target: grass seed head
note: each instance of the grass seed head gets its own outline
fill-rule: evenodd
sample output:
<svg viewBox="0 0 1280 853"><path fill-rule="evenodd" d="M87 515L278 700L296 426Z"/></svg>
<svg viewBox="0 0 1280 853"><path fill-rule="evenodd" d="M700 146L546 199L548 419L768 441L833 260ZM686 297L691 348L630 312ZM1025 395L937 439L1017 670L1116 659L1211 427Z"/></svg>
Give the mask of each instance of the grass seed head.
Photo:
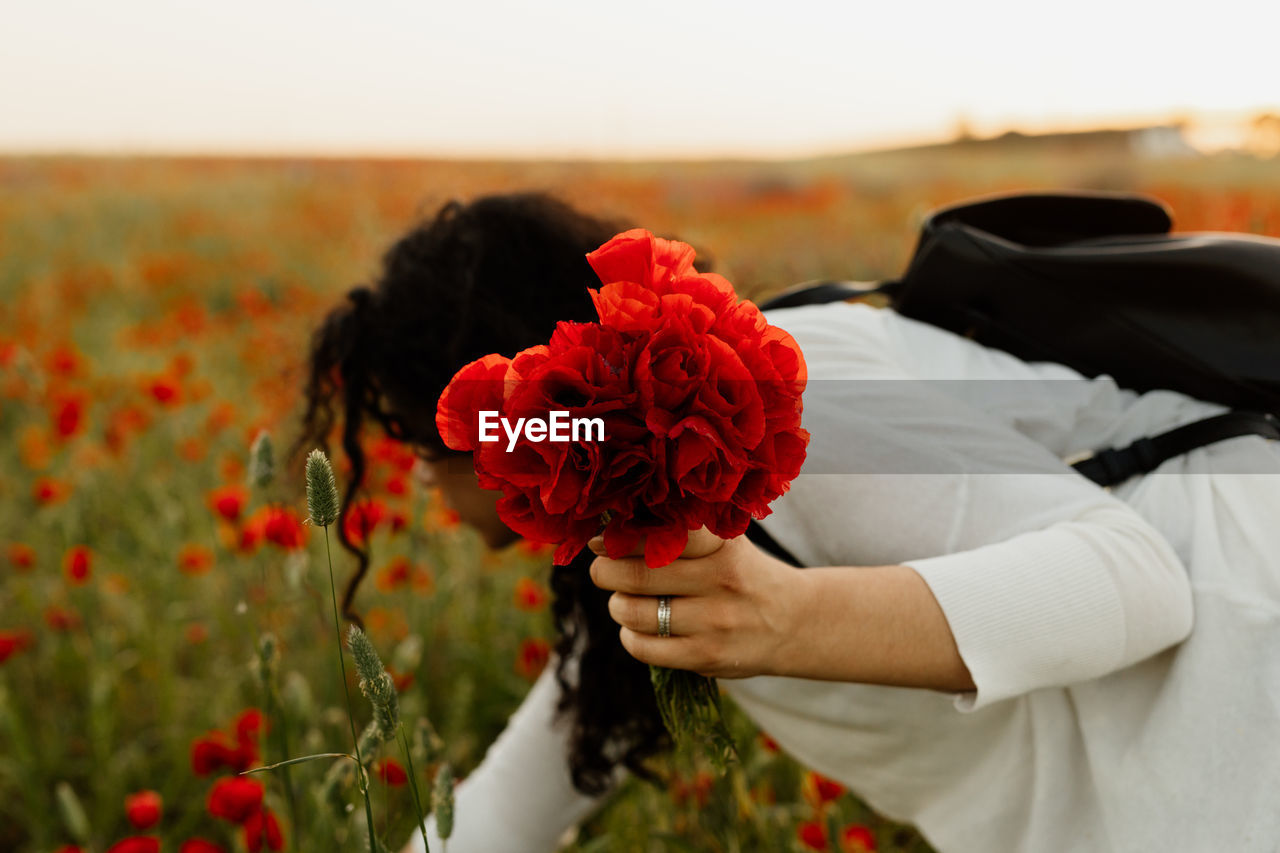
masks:
<svg viewBox="0 0 1280 853"><path fill-rule="evenodd" d="M275 472L274 450L273 445L269 432L262 430L257 435L251 447L248 471L249 485L254 488L264 489L270 485L274 478Z"/></svg>
<svg viewBox="0 0 1280 853"><path fill-rule="evenodd" d="M399 725L399 714L398 695L392 678L386 671L369 636L354 625L349 629L348 640L360 679L359 688L373 706L375 718L385 741L391 739Z"/></svg>
<svg viewBox="0 0 1280 853"><path fill-rule="evenodd" d="M336 521L339 513L340 499L332 467L329 460L321 450L316 449L309 454L306 464L306 491L308 507L312 523L322 527L326 527Z"/></svg>
<svg viewBox="0 0 1280 853"><path fill-rule="evenodd" d="M258 650L259 654L258 658L261 671L265 677L274 678L277 672L279 659L278 642L274 634L270 632L265 632L259 637Z"/></svg>
<svg viewBox="0 0 1280 853"><path fill-rule="evenodd" d="M447 840L452 833L454 818L454 781L453 772L450 765L446 762L441 765L436 775L433 793L433 806L437 821L437 830L439 837L443 840Z"/></svg>

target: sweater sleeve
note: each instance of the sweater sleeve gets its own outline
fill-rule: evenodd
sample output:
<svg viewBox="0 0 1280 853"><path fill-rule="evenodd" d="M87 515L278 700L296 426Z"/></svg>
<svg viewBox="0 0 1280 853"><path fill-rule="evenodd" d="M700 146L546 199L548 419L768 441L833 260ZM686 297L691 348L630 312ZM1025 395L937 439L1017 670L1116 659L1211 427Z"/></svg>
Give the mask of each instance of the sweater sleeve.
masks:
<svg viewBox="0 0 1280 853"><path fill-rule="evenodd" d="M971 710L1037 689L1098 678L1154 654L1184 639L1192 623L1190 586L1182 562L1162 535L1133 509L1066 467L1058 452L1071 443L1071 429L1058 426L1068 411L1043 408L1061 405L1089 412L1091 388L1081 379L1070 394L1051 393L1040 407L1021 399L1021 412L1058 437L1052 442L1034 440L1009 422L1008 411L997 405L979 405L964 383L964 364L977 364L982 381L999 381L1001 359L988 357L981 346L942 332L951 372L942 384L919 371L923 355L903 351L877 310L863 307L827 306L770 315L796 337L809 363L811 383L805 398L805 423L813 435L805 469L764 525L787 547L811 565L907 565L922 576L940 605L977 690L955 696L958 709Z"/></svg>
<svg viewBox="0 0 1280 853"><path fill-rule="evenodd" d="M582 795L572 784L567 761L569 737L568 722L555 716L559 688L555 678L553 659L540 676L502 734L489 749L479 767L456 787L454 828L447 845L450 853L548 853L558 848L560 838L601 803L601 799ZM443 850L434 815L427 820L427 835L431 851ZM403 853L423 853L423 839L416 831Z"/></svg>

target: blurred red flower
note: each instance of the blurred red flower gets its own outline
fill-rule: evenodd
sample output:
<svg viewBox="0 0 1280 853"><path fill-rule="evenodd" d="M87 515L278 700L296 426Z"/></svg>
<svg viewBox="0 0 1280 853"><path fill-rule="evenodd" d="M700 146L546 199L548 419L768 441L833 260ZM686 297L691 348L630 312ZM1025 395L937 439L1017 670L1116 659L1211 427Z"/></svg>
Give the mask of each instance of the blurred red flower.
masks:
<svg viewBox="0 0 1280 853"><path fill-rule="evenodd" d="M841 853L875 853L877 846L874 834L869 827L859 824L851 824L843 829L840 838L840 845Z"/></svg>
<svg viewBox="0 0 1280 853"><path fill-rule="evenodd" d="M524 611L533 612L542 609L547 603L549 596L545 589L533 579L526 576L519 579L514 587L514 601L517 608Z"/></svg>
<svg viewBox="0 0 1280 853"><path fill-rule="evenodd" d="M86 584L91 579L93 564L93 552L87 546L81 545L70 547L64 556L63 563L64 573L71 584L77 586Z"/></svg>
<svg viewBox="0 0 1280 853"><path fill-rule="evenodd" d="M686 780L679 776L675 777L671 790L673 800L677 806L692 804L699 808L705 808L709 801L711 792L714 787L714 778L708 771L698 771L691 780Z"/></svg>
<svg viewBox="0 0 1280 853"><path fill-rule="evenodd" d="M7 552L8 560L14 568L20 571L28 571L34 567L36 554L32 547L24 543L10 543Z"/></svg>
<svg viewBox="0 0 1280 853"><path fill-rule="evenodd" d="M387 436L381 436L372 443L368 452L369 457L380 462L386 463L396 470L405 473L411 471L417 457L410 446Z"/></svg>
<svg viewBox="0 0 1280 853"><path fill-rule="evenodd" d="M143 790L130 795L125 798L125 809L127 818L136 829L143 830L150 828L159 822L162 816L163 806L161 796L154 790Z"/></svg>
<svg viewBox="0 0 1280 853"><path fill-rule="evenodd" d="M252 766L258 759L256 747L252 742L241 741L234 746L227 735L219 731L212 731L192 741L191 760L193 772L199 776L205 776L223 767L240 773Z"/></svg>
<svg viewBox="0 0 1280 853"><path fill-rule="evenodd" d="M550 655L550 644L543 638L529 638L521 642L515 666L516 672L526 679L532 680L536 679L548 662Z"/></svg>
<svg viewBox="0 0 1280 853"><path fill-rule="evenodd" d="M73 345L64 344L58 346L49 353L45 360L45 366L51 373L65 377L74 377L82 372L83 364L82 357Z"/></svg>
<svg viewBox="0 0 1280 853"><path fill-rule="evenodd" d="M201 838L193 838L183 842L179 849L179 853L225 853L224 849L218 845L214 843Z"/></svg>
<svg viewBox="0 0 1280 853"><path fill-rule="evenodd" d="M415 679L415 675L413 672L399 673L393 666L388 666L387 670L393 681L395 688L398 693L402 693L412 685Z"/></svg>
<svg viewBox="0 0 1280 853"><path fill-rule="evenodd" d="M71 487L64 481L49 477L40 477L33 486L32 493L34 499L41 505L50 505L58 503L66 499L71 494Z"/></svg>
<svg viewBox="0 0 1280 853"><path fill-rule="evenodd" d="M167 406L179 403L181 396L181 386L177 379L169 376L162 375L153 378L147 382L146 387L151 397L159 403Z"/></svg>
<svg viewBox="0 0 1280 853"><path fill-rule="evenodd" d="M780 751L780 747L776 740L766 733L761 732L759 736L760 744L763 750L770 754L778 754Z"/></svg>
<svg viewBox="0 0 1280 853"><path fill-rule="evenodd" d="M68 844L54 850L54 853L84 853L83 848L74 844Z"/></svg>
<svg viewBox="0 0 1280 853"><path fill-rule="evenodd" d="M384 592L391 592L410 584L413 572L413 567L407 557L401 555L395 557L378 571L375 582L378 589Z"/></svg>
<svg viewBox="0 0 1280 853"><path fill-rule="evenodd" d="M805 797L815 808L819 808L838 799L846 790L843 785L811 771L806 773L802 785Z"/></svg>
<svg viewBox="0 0 1280 853"><path fill-rule="evenodd" d="M550 555L555 549L554 545L547 543L543 543L521 538L517 544L517 548L523 553L532 557L540 557Z"/></svg>
<svg viewBox="0 0 1280 853"><path fill-rule="evenodd" d="M82 620L78 612L72 609L50 604L44 611L44 621L50 629L59 632L69 632L80 627Z"/></svg>
<svg viewBox="0 0 1280 853"><path fill-rule="evenodd" d="M242 744L252 743L268 728L265 716L261 710L254 707L244 709L237 717L234 724L238 742Z"/></svg>
<svg viewBox="0 0 1280 853"><path fill-rule="evenodd" d="M84 419L85 397L80 394L62 394L53 400L51 415L54 431L59 438L66 440L71 438L81 431L84 425Z"/></svg>
<svg viewBox="0 0 1280 853"><path fill-rule="evenodd" d="M119 841L108 849L106 853L160 853L160 842L158 838L147 836L132 836Z"/></svg>
<svg viewBox="0 0 1280 853"><path fill-rule="evenodd" d="M183 573L192 576L204 574L211 568L214 562L214 554L209 548L195 543L188 543L182 547L178 555L178 566Z"/></svg>
<svg viewBox="0 0 1280 853"><path fill-rule="evenodd" d="M823 822L816 820L802 822L797 828L797 838L805 848L817 851L829 851L829 840L827 828Z"/></svg>
<svg viewBox="0 0 1280 853"><path fill-rule="evenodd" d="M218 515L227 520L233 522L239 519L248 501L248 492L246 487L234 484L217 488L208 493L209 505Z"/></svg>
<svg viewBox="0 0 1280 853"><path fill-rule="evenodd" d="M0 663L4 663L9 657L31 645L33 638L30 632L23 630L0 630Z"/></svg>
<svg viewBox="0 0 1280 853"><path fill-rule="evenodd" d="M348 540L358 547L363 547L378 527L390 517L386 504L377 499L366 499L351 504L343 523L343 530Z"/></svg>
<svg viewBox="0 0 1280 853"><path fill-rule="evenodd" d="M269 810L264 809L249 816L244 822L244 837L246 847L250 853L259 853L263 848L264 842L268 850L275 851L281 851L284 846L283 836L275 815Z"/></svg>
<svg viewBox="0 0 1280 853"><path fill-rule="evenodd" d="M257 780L236 776L219 778L210 790L207 802L208 813L213 817L220 818L236 823L243 823L262 809L263 787Z"/></svg>
<svg viewBox="0 0 1280 853"><path fill-rule="evenodd" d="M203 623L195 622L188 625L185 630L185 638L188 643L192 645L198 645L204 643L208 638L208 630Z"/></svg>
<svg viewBox="0 0 1280 853"><path fill-rule="evenodd" d="M263 535L266 540L282 548L289 550L300 548L305 544L306 531L299 516L292 509L284 507L266 507L263 524Z"/></svg>
<svg viewBox="0 0 1280 853"><path fill-rule="evenodd" d="M396 760L389 758L381 759L375 766L374 772L382 781L391 786L400 786L407 783L408 777L404 768Z"/></svg>

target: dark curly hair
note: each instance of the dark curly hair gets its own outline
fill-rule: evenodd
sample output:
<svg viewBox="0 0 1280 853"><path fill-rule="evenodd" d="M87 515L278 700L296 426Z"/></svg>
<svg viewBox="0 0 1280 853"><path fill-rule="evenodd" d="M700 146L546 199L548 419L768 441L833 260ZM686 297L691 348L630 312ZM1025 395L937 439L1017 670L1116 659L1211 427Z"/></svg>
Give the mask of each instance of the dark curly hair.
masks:
<svg viewBox="0 0 1280 853"><path fill-rule="evenodd" d="M314 333L301 435L293 451L323 445L341 417L341 443L353 471L343 504L343 517L364 480L365 464L359 437L367 416L392 436L443 457L448 453L433 425L437 399L457 369L490 352L508 355L547 341L558 320L587 321L596 317L586 289L600 284L584 257L624 227L619 224L590 217L543 193L486 196L465 204L452 201L400 238L385 254L379 279L371 286L354 287ZM670 747L656 707L647 667L626 653L606 609L609 593L593 586L587 574L593 555L585 549L570 565L554 567L551 579L561 695L559 710L573 720L569 764L574 785L587 795L603 793L619 764L647 778L644 759ZM341 519L336 526L343 546L356 555L360 564L345 590L343 610L349 620L360 621L353 608L354 595L368 568L368 554L347 539Z"/></svg>

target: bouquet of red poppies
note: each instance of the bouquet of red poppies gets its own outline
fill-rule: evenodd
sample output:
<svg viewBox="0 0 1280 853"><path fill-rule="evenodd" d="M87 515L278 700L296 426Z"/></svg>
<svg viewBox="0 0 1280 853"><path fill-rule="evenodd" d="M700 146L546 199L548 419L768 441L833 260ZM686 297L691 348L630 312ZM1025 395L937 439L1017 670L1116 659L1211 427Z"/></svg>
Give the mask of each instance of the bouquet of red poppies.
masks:
<svg viewBox="0 0 1280 853"><path fill-rule="evenodd" d="M641 547L649 567L671 564L685 548L689 532L704 526L722 539L743 535L751 519L767 516L771 502L785 492L803 463L809 435L800 425L806 366L797 344L785 331L768 324L755 304L739 300L727 279L695 270L693 247L636 229L620 234L586 257L604 285L591 293L599 322L559 322L548 344L531 347L511 357L488 355L461 368L439 399L436 425L449 448L472 452L480 486L502 492L497 511L509 528L530 540L556 544L555 564L567 564L601 531L609 557L622 557Z"/></svg>

